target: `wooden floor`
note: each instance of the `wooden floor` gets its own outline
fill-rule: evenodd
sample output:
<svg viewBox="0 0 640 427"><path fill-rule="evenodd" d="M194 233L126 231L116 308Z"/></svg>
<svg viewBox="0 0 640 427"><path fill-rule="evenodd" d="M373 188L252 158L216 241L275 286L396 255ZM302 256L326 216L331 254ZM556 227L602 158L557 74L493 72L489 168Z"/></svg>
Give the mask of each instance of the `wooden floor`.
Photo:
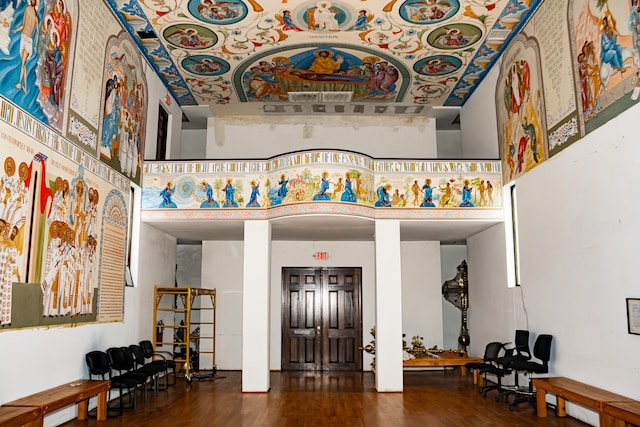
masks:
<svg viewBox="0 0 640 427"><path fill-rule="evenodd" d="M524 405L510 413L506 403L494 401L495 391L484 398L477 392L471 381L466 385L465 380L452 371L417 371L404 373L404 393L376 393L373 373L333 373L275 372L271 374L271 391L267 393L241 393L241 373L237 371L220 371L215 380L195 380L189 385L182 379L178 379L177 385L155 397L150 393L147 403L140 403L135 411L126 411L124 415L98 424L95 419L68 422L64 426L144 426L163 427L186 426L277 426L281 427L368 426L552 426L575 427L588 425L571 418L558 419L551 410L548 419L538 419L530 406Z"/></svg>

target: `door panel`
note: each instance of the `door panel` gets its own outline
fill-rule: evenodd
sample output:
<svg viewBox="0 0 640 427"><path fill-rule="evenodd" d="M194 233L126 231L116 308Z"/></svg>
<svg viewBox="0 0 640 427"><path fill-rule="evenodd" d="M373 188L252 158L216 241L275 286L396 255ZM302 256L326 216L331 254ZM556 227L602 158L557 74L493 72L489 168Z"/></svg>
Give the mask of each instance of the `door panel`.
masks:
<svg viewBox="0 0 640 427"><path fill-rule="evenodd" d="M333 268L323 270L323 287L325 303L323 307L323 370L362 370L362 356L359 350L362 335L361 331L360 282L360 268Z"/></svg>
<svg viewBox="0 0 640 427"><path fill-rule="evenodd" d="M362 370L362 355L359 349L361 342L361 323L360 280L361 270L357 268L331 268L327 269L307 268L283 268L283 296L282 370Z"/></svg>
<svg viewBox="0 0 640 427"><path fill-rule="evenodd" d="M282 369L293 370L322 370L320 335L317 332L321 322L322 297L320 272L314 269L301 268L285 269L283 277L283 328Z"/></svg>

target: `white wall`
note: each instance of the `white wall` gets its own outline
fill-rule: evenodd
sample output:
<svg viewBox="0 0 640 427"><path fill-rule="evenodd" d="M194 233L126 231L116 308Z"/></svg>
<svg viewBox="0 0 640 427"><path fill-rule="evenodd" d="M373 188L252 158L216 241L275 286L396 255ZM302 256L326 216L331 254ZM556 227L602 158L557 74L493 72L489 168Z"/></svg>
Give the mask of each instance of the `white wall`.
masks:
<svg viewBox="0 0 640 427"><path fill-rule="evenodd" d="M495 87L499 73L499 61L487 74L481 84L466 102L460 113L462 150L462 157L466 159L499 159L499 153L495 100Z"/></svg>
<svg viewBox="0 0 640 427"><path fill-rule="evenodd" d="M411 346L412 337L416 335L422 337L424 346L429 348L435 345L443 349L443 322L440 274L440 242L401 242L402 290L402 309L403 331L407 345Z"/></svg>
<svg viewBox="0 0 640 427"><path fill-rule="evenodd" d="M199 159L206 159L206 149L207 129L183 129L181 133L180 154L180 159L190 160Z"/></svg>
<svg viewBox="0 0 640 427"><path fill-rule="evenodd" d="M208 119L207 145L206 154L208 159L265 158L284 153L309 149L336 149L356 151L378 158L437 158L437 149L435 127L435 120L424 117L372 117L334 116L323 117L309 116L281 116L277 117L269 116L255 117L221 116Z"/></svg>
<svg viewBox="0 0 640 427"><path fill-rule="evenodd" d="M363 344L368 344L372 338L369 332L375 321L375 271L373 242L327 242L273 241L271 249L271 327L270 370L281 370L281 294L282 268L295 266L316 267L362 267L362 316ZM220 370L242 370L242 293L243 243L239 241L203 241L202 287L217 289L217 337L216 362ZM442 346L442 316L440 295L440 258L437 243L413 243L403 242L401 246L403 257L403 291L415 296L422 314L415 320L411 318L403 325L408 333L424 334L425 341ZM318 261L312 255L319 251L326 251L329 255L328 261ZM372 357L365 353L363 359L363 369L369 370Z"/></svg>
<svg viewBox="0 0 640 427"><path fill-rule="evenodd" d="M509 289L506 285L504 227L499 225L468 239L471 286L483 292L471 292L471 321L478 340L471 346L494 340L512 341L515 328L529 328L532 334L531 345L538 334L548 333L554 336L549 374L568 377L636 399L640 399L640 358L640 336L627 334L625 297L640 297L640 274L635 267L640 237L640 223L637 219L637 199L634 188L637 184L640 153L637 136L640 132L640 106L636 105L520 178L516 182L520 252L521 287ZM598 417L591 411L569 404L569 414L595 424ZM487 114L486 125L475 129L474 134L489 132L491 114ZM489 109L477 108L465 113L478 117Z"/></svg>

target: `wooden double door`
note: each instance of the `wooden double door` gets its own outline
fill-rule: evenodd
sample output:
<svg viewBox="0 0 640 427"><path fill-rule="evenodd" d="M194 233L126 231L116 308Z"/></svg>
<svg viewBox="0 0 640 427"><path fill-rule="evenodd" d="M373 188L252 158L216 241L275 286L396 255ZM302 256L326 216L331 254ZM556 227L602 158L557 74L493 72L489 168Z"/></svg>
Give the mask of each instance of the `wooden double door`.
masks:
<svg viewBox="0 0 640 427"><path fill-rule="evenodd" d="M361 300L361 268L302 268L283 268L282 319L282 370L328 371L333 370L362 370L362 351L360 350L362 337Z"/></svg>

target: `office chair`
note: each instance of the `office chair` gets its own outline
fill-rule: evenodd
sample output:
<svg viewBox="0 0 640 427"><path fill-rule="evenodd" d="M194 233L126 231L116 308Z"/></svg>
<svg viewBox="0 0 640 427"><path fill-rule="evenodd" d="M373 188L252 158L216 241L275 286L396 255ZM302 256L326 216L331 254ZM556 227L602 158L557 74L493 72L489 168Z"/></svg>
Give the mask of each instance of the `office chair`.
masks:
<svg viewBox="0 0 640 427"><path fill-rule="evenodd" d="M535 411L536 400L532 382L533 374L541 374L548 373L549 369L548 365L551 353L552 336L547 334L540 334L537 338L534 344L533 356L540 361L527 360L515 361L510 365L518 376L518 372L527 372L529 379L528 388L521 388L513 391L518 396L509 406L509 410L512 411L521 403L529 402L533 406Z"/></svg>
<svg viewBox="0 0 640 427"><path fill-rule="evenodd" d="M526 361L531 359L531 353L529 343L530 332L527 330L515 330L515 339L513 347L505 348L505 354L497 359L496 364L509 373L515 372L512 368L512 364L517 361ZM496 401L500 401L503 397L508 400L509 395L513 394L519 387L519 379L517 373L514 377L513 385L504 385L496 397Z"/></svg>
<svg viewBox="0 0 640 427"><path fill-rule="evenodd" d="M483 362L472 362L466 363L467 372L478 371L478 376L484 378L484 386L481 387L480 381L478 381L478 392L483 394L484 397L487 391L494 388L493 386L486 386L486 375L489 371L493 370L495 361L499 358L501 350L503 349L503 344L499 342L491 342L486 345L483 358Z"/></svg>
<svg viewBox="0 0 640 427"><path fill-rule="evenodd" d="M136 395L137 381L116 375L112 375L112 370L108 356L104 351L91 351L85 355L85 360L89 370L89 379L96 377L103 380L110 380L110 386L108 393L107 402L110 403L110 395L111 389L118 389L120 394L119 399L119 415L122 415L124 409L134 409L136 406ZM130 398L130 403L126 408L123 403L125 390L127 390Z"/></svg>

